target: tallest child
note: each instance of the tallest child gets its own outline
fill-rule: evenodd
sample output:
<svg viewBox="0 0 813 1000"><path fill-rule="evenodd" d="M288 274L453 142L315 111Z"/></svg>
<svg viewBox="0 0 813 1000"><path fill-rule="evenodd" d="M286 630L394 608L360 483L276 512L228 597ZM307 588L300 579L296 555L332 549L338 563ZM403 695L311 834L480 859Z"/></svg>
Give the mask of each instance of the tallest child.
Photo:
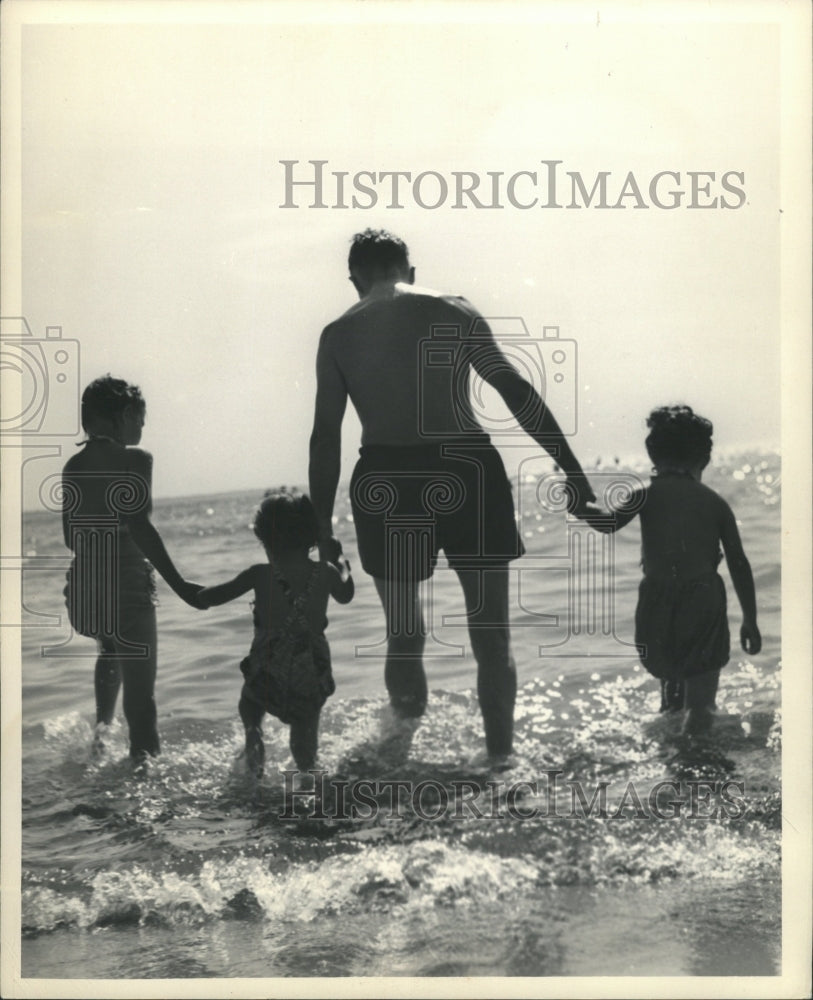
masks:
<svg viewBox="0 0 813 1000"><path fill-rule="evenodd" d="M97 639L98 653L94 681L96 701L96 747L102 747L104 728L113 721L118 694L123 682L123 709L129 727L130 757L139 762L160 752L154 692L157 664L154 567L179 597L194 607L199 586L185 581L174 565L152 520L152 455L139 448L147 407L138 387L108 375L91 382L83 392L81 415L87 438L63 469L63 530L66 545L74 552L65 590L70 622L78 634Z"/></svg>
<svg viewBox="0 0 813 1000"><path fill-rule="evenodd" d="M385 612L387 635L385 681L395 716L418 718L426 710L427 684L422 660L426 631L418 592L420 583L431 576L441 548L459 579L465 600L472 649L477 663L477 685L488 754L494 759L511 753L516 679L508 622L508 563L525 552L517 530L511 486L499 454L472 415L468 375L475 373L496 389L520 425L563 469L579 503L595 498L557 422L535 390L505 359L484 319L465 298L416 287L405 242L384 230L366 230L353 238L349 256L350 279L361 299L322 332L317 358L317 393L310 449L310 494L319 520L321 553L329 559L339 545L332 537L332 517L340 470L341 426L349 397L361 421L361 453L351 481L351 500L362 566L373 578ZM439 327L459 337L448 390L430 386L422 346ZM433 498L438 509L430 534L411 547L408 537L394 538L393 524L425 523Z"/></svg>

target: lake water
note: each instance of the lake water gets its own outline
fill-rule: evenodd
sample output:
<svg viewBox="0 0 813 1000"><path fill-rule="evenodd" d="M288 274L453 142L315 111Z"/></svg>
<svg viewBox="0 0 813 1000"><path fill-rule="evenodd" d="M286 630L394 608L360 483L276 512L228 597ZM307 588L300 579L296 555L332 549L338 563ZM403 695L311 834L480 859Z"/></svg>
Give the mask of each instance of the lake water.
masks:
<svg viewBox="0 0 813 1000"><path fill-rule="evenodd" d="M185 606L159 581L159 722L163 752L141 777L127 759L126 728L119 717L104 756L91 756L93 643L70 635L66 622L40 627L31 616L23 633L22 973L25 978L114 978L419 976L777 975L780 970L780 466L776 453L716 457L704 480L732 502L756 579L763 651L751 659L736 646L722 674L714 738L688 745L658 712L657 683L639 666L630 643L638 578L639 534L635 523L616 536L613 550L586 529L568 527L564 514L540 512L532 475L516 486L527 556L513 567L513 642L519 678L514 759L508 771L489 774L477 760L484 744L457 578L443 564L433 577L428 711L411 740L383 742L383 616L371 580L360 570L345 492L337 503L337 530L356 574L354 603L328 609L337 691L323 711L320 746L324 798L286 795L284 770L292 768L285 727L266 719L267 772L259 783L245 773L237 701L252 627L248 598L202 614ZM256 491L157 501L153 518L181 571L192 580L216 583L263 557L249 526L263 487ZM24 517L24 551L28 560L65 556L58 517L40 510ZM29 615L62 614L63 570L24 573L24 601ZM734 642L741 624L736 598L724 567ZM367 782L367 807L346 797L352 783ZM589 808L601 792L605 810Z"/></svg>

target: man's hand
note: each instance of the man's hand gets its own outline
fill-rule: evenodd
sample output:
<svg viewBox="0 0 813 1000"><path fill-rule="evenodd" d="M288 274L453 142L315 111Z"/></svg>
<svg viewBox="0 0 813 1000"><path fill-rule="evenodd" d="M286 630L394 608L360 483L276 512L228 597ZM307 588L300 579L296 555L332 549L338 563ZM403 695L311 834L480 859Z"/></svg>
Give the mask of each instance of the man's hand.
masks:
<svg viewBox="0 0 813 1000"><path fill-rule="evenodd" d="M335 564L338 564L339 559L342 554L342 547L341 543L334 535L321 538L318 543L319 556L321 560Z"/></svg>

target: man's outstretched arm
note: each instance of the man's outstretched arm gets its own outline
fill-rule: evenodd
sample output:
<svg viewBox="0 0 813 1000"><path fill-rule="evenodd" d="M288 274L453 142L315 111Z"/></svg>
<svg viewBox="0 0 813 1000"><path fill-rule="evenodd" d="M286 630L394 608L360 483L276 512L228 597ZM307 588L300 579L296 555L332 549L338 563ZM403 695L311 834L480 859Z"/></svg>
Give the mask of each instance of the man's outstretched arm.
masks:
<svg viewBox="0 0 813 1000"><path fill-rule="evenodd" d="M553 458L566 475L568 481L577 492L576 507L595 500L595 496L578 461L552 412L530 383L517 372L500 350L492 334L482 320L478 325L478 337L471 344L471 363L477 373L497 391L523 430Z"/></svg>
<svg viewBox="0 0 813 1000"><path fill-rule="evenodd" d="M321 338L316 361L317 386L314 421L310 442L309 475L309 493L316 512L319 525L320 551L333 535L332 518L341 465L341 426L347 403L347 389L342 375L332 356L328 344L328 331L324 330Z"/></svg>

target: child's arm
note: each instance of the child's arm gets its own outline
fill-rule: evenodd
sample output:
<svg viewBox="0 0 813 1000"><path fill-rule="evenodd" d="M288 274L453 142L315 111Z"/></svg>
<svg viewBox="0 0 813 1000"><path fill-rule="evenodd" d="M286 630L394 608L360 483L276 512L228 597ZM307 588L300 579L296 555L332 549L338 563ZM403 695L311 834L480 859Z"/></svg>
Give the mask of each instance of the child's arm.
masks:
<svg viewBox="0 0 813 1000"><path fill-rule="evenodd" d="M761 647L761 637L756 620L757 616L756 607L755 588L750 564L744 552L733 512L727 503L722 501L723 507L721 531L721 540L734 587L742 609L743 621L740 632L742 649L753 655L759 654Z"/></svg>
<svg viewBox="0 0 813 1000"><path fill-rule="evenodd" d="M573 515L579 519L585 521L591 528L602 533L614 533L628 524L639 512L645 497L645 490L635 490L627 501L617 508L610 510L604 510L593 505L584 505L573 510Z"/></svg>
<svg viewBox="0 0 813 1000"><path fill-rule="evenodd" d="M345 604L349 603L354 595L354 582L351 574L349 562L345 558L339 557L335 563L329 562L324 563L328 574L329 593L338 603Z"/></svg>
<svg viewBox="0 0 813 1000"><path fill-rule="evenodd" d="M152 455L139 449L131 449L129 456L131 463L131 470L144 479L149 498L143 509L127 518L131 536L138 547L171 588L180 598L194 607L198 605L195 596L200 589L199 585L186 581L176 569L166 549L160 534L150 520L151 504Z"/></svg>
<svg viewBox="0 0 813 1000"><path fill-rule="evenodd" d="M235 578L222 584L202 588L196 595L196 605L203 609L224 604L237 598L255 588L256 573L259 567L252 566L238 574Z"/></svg>

